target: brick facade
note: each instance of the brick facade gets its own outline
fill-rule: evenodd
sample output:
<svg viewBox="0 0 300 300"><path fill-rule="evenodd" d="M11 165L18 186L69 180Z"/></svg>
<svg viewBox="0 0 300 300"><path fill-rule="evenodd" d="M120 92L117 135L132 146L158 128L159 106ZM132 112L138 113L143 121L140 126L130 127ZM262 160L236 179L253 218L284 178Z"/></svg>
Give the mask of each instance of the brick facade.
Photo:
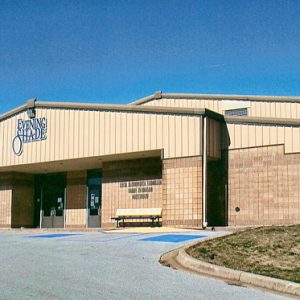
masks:
<svg viewBox="0 0 300 300"><path fill-rule="evenodd" d="M160 158L154 158L123 161L105 163L103 166L102 207L102 227L114 226L114 222L111 221L111 217L114 217L118 208L162 208L162 224L165 226L188 227L197 227L201 226L202 203L202 157L193 157L191 158L170 159L161 161ZM132 222L132 226L133 224L140 225L140 222ZM136 199L140 194L141 198ZM150 187L150 192L146 189Z"/></svg>
<svg viewBox="0 0 300 300"><path fill-rule="evenodd" d="M0 198L0 212L1 218L0 227L34 227L34 180L32 175L21 173L11 172L9 173L2 173L0 177L0 190L1 194Z"/></svg>
<svg viewBox="0 0 300 300"><path fill-rule="evenodd" d="M12 227L33 227L34 223L34 190L33 186L20 185L13 188L12 214Z"/></svg>
<svg viewBox="0 0 300 300"><path fill-rule="evenodd" d="M1 189L0 192L0 227L11 227L11 215L12 197L12 190L10 189Z"/></svg>
<svg viewBox="0 0 300 300"><path fill-rule="evenodd" d="M66 228L78 228L86 226L86 217L87 195L87 189L86 185L87 177L87 171L76 171L72 172L67 172L67 190L66 213Z"/></svg>
<svg viewBox="0 0 300 300"><path fill-rule="evenodd" d="M229 169L228 174L229 178L228 193L228 225L278 225L282 224L286 225L291 224L300 223L300 154L284 154L284 146L272 146L243 149L229 151Z"/></svg>
<svg viewBox="0 0 300 300"><path fill-rule="evenodd" d="M115 226L115 222L110 219L115 216L117 208L162 208L162 166L160 158L146 158L144 159L129 160L104 163L102 171L103 178L102 189L102 227ZM130 222L134 225L139 225L139 222Z"/></svg>
<svg viewBox="0 0 300 300"><path fill-rule="evenodd" d="M202 157L192 157L188 158L182 158L163 160L163 225L168 226L197 227L201 226L202 218Z"/></svg>
<svg viewBox="0 0 300 300"><path fill-rule="evenodd" d="M278 145L225 151L220 160L208 160L207 213L209 225L227 225L231 226L295 224L300 222L300 154L284 154L284 145ZM111 220L118 208L162 208L162 224L166 226L187 227L202 227L202 156L172 159L148 158L107 162L103 163L102 176L102 194L101 227L115 227L115 222ZM12 173L1 173L0 183L0 227L34 227L34 176L27 174L10 172ZM67 172L66 228L86 228L87 199L87 170ZM141 225L141 222L134 222L130 225Z"/></svg>

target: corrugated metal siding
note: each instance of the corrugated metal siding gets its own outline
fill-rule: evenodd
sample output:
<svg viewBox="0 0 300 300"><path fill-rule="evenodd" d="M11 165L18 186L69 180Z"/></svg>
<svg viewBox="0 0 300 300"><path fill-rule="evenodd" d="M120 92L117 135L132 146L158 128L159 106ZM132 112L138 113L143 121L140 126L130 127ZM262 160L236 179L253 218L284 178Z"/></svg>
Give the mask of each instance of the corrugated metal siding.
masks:
<svg viewBox="0 0 300 300"><path fill-rule="evenodd" d="M300 103L265 101L249 101L251 107L248 110L248 116L254 117L273 118L283 118L300 119ZM141 105L154 106L183 107L194 108L207 108L214 111L224 115L222 100L218 99L175 99L163 98L161 99L157 99L147 102ZM241 100L240 102L242 103L246 102ZM237 100L233 100L234 102L238 102ZM229 100L225 100L228 102Z"/></svg>
<svg viewBox="0 0 300 300"><path fill-rule="evenodd" d="M141 105L156 106L179 107L184 108L207 108L214 111L222 113L221 102L220 100L216 100L202 99L204 100L198 99L169 99L162 98L164 99L157 99L147 102Z"/></svg>
<svg viewBox="0 0 300 300"><path fill-rule="evenodd" d="M284 144L285 148L285 153L293 153L300 152L300 128L296 127L268 125L259 125L237 124L227 124L227 127L230 138L231 143L229 149L247 148L249 147L266 146L271 145Z"/></svg>
<svg viewBox="0 0 300 300"><path fill-rule="evenodd" d="M269 145L284 144L285 148L285 153L293 153L300 152L300 128L298 127L267 125L231 124L227 124L228 132L230 140L230 144L229 149L234 149ZM296 119L300 118L300 103L278 102L264 101L266 102L254 101L250 101L251 107L249 110L249 116L267 118L279 118ZM166 99L162 98L147 102L144 105L179 107L202 108L206 108L222 113L222 100L181 99ZM209 157L214 151L211 143L220 141L220 139L214 138L210 138L210 144L208 145ZM223 141L222 139L223 149L226 145L226 132L223 132ZM209 133L208 136L213 136L213 131L208 129Z"/></svg>
<svg viewBox="0 0 300 300"><path fill-rule="evenodd" d="M24 153L20 156L16 156L12 150L12 141L16 134L17 119L28 119L25 112L19 114L0 122L0 133L2 138L0 142L0 166L5 166L59 160L133 152L163 149L165 158L193 156L201 155L201 117L190 115L144 113L134 112L102 111L58 109L37 109L37 118L44 117L48 120L47 140L43 141L28 143L24 145Z"/></svg>

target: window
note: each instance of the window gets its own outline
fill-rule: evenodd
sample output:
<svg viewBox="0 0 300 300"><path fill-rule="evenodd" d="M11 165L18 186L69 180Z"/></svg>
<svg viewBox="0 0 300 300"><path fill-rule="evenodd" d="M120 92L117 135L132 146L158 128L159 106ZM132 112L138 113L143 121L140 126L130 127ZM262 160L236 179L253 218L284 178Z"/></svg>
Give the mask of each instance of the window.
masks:
<svg viewBox="0 0 300 300"><path fill-rule="evenodd" d="M248 114L248 109L246 108L238 108L240 109L235 109L225 110L225 116L247 116Z"/></svg>

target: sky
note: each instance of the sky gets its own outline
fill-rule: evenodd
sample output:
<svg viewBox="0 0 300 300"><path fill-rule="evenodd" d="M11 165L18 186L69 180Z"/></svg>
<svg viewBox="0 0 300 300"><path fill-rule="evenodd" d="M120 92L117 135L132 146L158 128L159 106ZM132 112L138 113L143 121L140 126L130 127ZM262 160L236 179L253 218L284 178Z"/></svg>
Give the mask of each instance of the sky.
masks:
<svg viewBox="0 0 300 300"><path fill-rule="evenodd" d="M25 103L30 97L43 101L63 101L99 103L125 104L152 94L157 91L168 93L238 94L300 96L300 1L296 0L184 0L103 1L27 0L0 0L0 114Z"/></svg>

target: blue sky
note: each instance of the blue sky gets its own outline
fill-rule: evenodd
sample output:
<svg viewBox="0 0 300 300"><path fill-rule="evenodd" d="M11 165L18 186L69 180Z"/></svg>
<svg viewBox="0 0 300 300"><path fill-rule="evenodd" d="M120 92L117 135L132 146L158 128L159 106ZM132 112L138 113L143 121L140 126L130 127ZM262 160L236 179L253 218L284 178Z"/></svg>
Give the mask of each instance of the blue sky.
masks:
<svg viewBox="0 0 300 300"><path fill-rule="evenodd" d="M0 0L0 114L24 103L27 99L35 97L41 100L107 103L126 103L151 94L156 91L186 93L217 93L300 96L300 1L294 0L218 0L178 1L174 0L116 1L63 1L37 1L12 1Z"/></svg>

